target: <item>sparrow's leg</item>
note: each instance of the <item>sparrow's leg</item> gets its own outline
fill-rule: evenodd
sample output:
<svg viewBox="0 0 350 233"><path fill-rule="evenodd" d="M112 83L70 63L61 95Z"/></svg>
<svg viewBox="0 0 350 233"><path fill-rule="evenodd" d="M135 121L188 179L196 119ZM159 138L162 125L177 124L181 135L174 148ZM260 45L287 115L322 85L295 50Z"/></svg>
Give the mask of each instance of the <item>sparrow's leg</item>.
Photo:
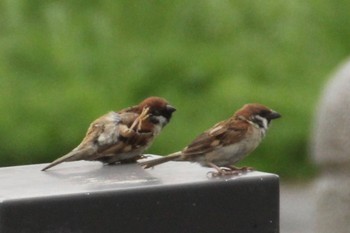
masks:
<svg viewBox="0 0 350 233"><path fill-rule="evenodd" d="M136 132L130 127L125 126L127 125L123 125L121 126L120 127L120 135L124 137L125 138L129 138L135 135ZM135 124L135 126L133 126L134 124L131 126L135 127L137 125Z"/></svg>

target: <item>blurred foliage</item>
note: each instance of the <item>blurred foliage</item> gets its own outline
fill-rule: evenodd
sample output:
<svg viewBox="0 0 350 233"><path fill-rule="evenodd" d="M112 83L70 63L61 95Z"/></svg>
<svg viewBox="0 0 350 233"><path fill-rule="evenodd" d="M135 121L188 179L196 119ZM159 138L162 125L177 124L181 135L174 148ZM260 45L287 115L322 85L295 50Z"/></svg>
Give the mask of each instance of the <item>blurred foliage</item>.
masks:
<svg viewBox="0 0 350 233"><path fill-rule="evenodd" d="M158 154L165 154L181 149L197 135L218 121L226 118L246 102L260 102L283 114L283 118L274 122L267 137L262 144L243 164L253 166L260 170L277 173L284 177L298 178L310 175L314 170L308 161L308 142L313 112L322 86L333 68L348 55L350 32L350 2L343 0L284 1L280 0L239 0L167 1L151 0L147 1L105 0L96 1L5 0L0 3L0 107L1 149L0 166L48 162L69 151L79 143L91 121L112 109L117 110L137 103L147 96L154 95L166 97L178 110L173 119L148 152Z"/></svg>

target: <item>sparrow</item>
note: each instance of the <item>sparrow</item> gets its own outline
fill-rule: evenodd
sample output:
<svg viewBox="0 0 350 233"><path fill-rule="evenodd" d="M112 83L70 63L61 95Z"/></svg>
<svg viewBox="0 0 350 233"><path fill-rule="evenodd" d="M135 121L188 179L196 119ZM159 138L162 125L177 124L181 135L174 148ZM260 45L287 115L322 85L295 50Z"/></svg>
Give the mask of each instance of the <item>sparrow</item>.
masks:
<svg viewBox="0 0 350 233"><path fill-rule="evenodd" d="M282 117L279 113L270 109L263 105L254 103L245 105L237 111L228 119L220 122L198 136L187 146L181 151L159 158L138 163L145 168L149 168L171 160L176 161L185 161L196 162L205 167L213 167L217 172L208 172L215 176L238 174L253 169L246 167L238 168L233 165L241 160L254 150L255 150L265 136L271 122L271 120Z"/></svg>
<svg viewBox="0 0 350 233"><path fill-rule="evenodd" d="M168 103L165 99L158 97L149 97L137 105L132 107L126 108L117 112L112 111L100 117L91 123L83 140L77 147L67 154L57 159L41 170L44 171L62 162L82 160L97 161L107 164L130 162L134 162L142 157L142 153L150 146L154 139L169 122L173 113L176 109Z"/></svg>

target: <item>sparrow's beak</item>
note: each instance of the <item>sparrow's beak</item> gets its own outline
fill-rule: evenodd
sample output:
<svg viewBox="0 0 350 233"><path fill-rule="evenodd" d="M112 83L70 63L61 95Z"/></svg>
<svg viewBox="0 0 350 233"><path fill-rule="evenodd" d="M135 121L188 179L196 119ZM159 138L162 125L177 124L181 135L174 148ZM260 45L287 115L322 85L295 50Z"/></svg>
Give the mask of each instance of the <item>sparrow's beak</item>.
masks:
<svg viewBox="0 0 350 233"><path fill-rule="evenodd" d="M166 105L166 108L168 112L172 113L176 111L176 107L175 109L174 107L170 105Z"/></svg>
<svg viewBox="0 0 350 233"><path fill-rule="evenodd" d="M270 120L280 118L281 117L281 113L280 115L279 113L275 111L271 111L271 112L268 116L268 117Z"/></svg>

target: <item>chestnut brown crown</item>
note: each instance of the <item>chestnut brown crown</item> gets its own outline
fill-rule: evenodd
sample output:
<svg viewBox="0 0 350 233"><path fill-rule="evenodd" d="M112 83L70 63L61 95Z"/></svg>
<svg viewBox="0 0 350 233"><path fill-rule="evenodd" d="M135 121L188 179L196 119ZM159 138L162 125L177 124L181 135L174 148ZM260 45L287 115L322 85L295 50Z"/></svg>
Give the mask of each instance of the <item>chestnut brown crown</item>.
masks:
<svg viewBox="0 0 350 233"><path fill-rule="evenodd" d="M172 113L176 111L176 108L169 104L167 100L163 98L159 97L151 96L153 97L149 97L144 100L139 104L141 111L143 110L141 109L148 107L149 109L149 113L153 116L162 116L166 118L169 121L172 116Z"/></svg>

